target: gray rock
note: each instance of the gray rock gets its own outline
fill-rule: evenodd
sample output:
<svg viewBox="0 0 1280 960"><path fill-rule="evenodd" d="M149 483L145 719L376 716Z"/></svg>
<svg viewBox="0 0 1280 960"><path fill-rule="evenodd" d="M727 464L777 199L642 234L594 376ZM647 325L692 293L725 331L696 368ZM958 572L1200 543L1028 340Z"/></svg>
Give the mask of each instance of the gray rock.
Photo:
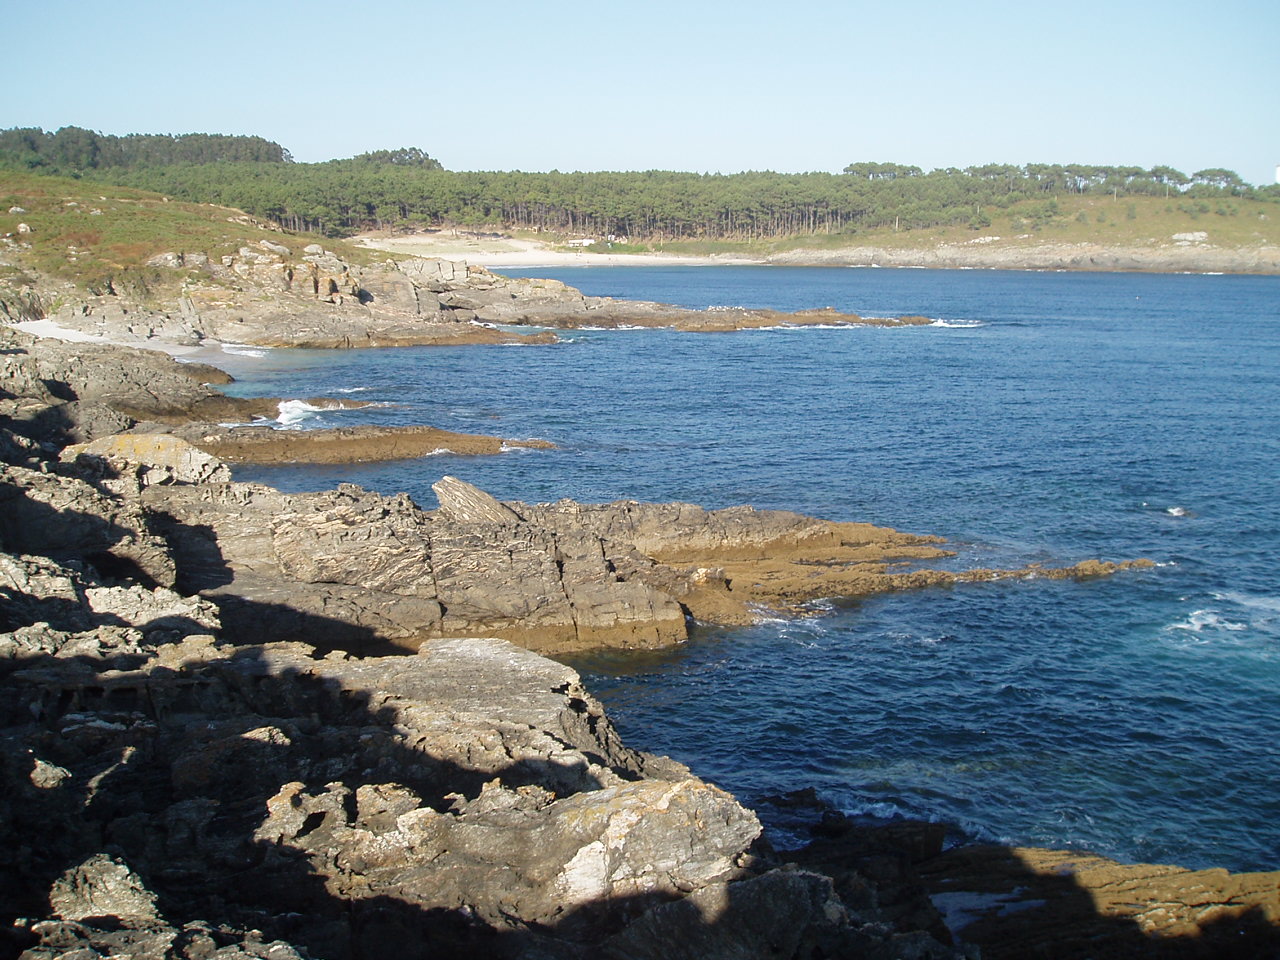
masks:
<svg viewBox="0 0 1280 960"><path fill-rule="evenodd" d="M95 464L100 471L110 467L116 474L130 470L142 486L157 484L182 483L226 482L231 480L231 469L216 458L200 450L185 440L167 434L114 434L83 444L73 444L62 451L59 458L65 462L87 461Z"/></svg>
<svg viewBox="0 0 1280 960"><path fill-rule="evenodd" d="M79 478L63 477L0 464L0 546L9 552L39 555L56 560L77 560L92 564L103 574L143 578L153 585L174 586L177 571L167 543L152 530L150 518L137 499L106 494Z"/></svg>
<svg viewBox="0 0 1280 960"><path fill-rule="evenodd" d="M49 895L50 905L55 915L65 920L79 920L108 917L136 922L160 919L155 905L156 897L122 861L103 854L97 854L65 873L53 886Z"/></svg>
<svg viewBox="0 0 1280 960"><path fill-rule="evenodd" d="M450 520L460 523L471 523L509 525L520 522L520 517L489 494L470 484L451 476L446 476L431 486L438 499L440 513Z"/></svg>

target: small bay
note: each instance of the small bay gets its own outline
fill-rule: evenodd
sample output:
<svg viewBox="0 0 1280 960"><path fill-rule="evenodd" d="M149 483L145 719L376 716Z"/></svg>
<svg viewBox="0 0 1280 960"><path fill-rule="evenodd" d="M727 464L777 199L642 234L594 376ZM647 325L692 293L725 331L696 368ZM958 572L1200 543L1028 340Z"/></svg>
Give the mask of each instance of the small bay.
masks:
<svg viewBox="0 0 1280 960"><path fill-rule="evenodd" d="M937 321L929 327L771 330L705 335L646 330L567 332L556 346L278 352L225 358L243 394L370 399L377 407L314 413L304 425L428 423L448 429L555 441L557 449L337 467L240 468L236 474L296 491L349 481L433 506L430 483L452 473L508 500L684 500L712 507L746 503L947 536L962 567L1149 557L1159 566L1099 581L995 583L815 605L814 616L733 630L702 628L690 643L660 653L602 654L575 662L632 745L672 755L747 801L810 784L847 812L944 820L971 837L1021 844L1081 847L1121 859L1247 870L1280 866L1280 480L1280 277L740 267L603 268L508 271L562 279L588 293L709 307L834 308L874 316L921 314Z"/></svg>

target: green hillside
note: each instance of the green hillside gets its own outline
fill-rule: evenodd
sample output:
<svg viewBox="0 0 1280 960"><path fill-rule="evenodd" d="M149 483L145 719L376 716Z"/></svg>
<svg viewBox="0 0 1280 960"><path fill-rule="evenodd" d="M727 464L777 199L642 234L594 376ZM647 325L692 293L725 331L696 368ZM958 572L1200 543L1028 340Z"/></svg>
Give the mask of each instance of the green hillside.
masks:
<svg viewBox="0 0 1280 960"><path fill-rule="evenodd" d="M151 192L90 181L0 170L0 262L0 280L12 287L33 286L36 274L71 282L93 293L104 293L111 289L144 298L174 293L186 277L181 271L147 265L149 260L166 252L201 252L214 260L264 240L298 249L317 240L316 236L293 234L235 208L172 200ZM370 251L328 238L324 246L352 262L366 262Z"/></svg>

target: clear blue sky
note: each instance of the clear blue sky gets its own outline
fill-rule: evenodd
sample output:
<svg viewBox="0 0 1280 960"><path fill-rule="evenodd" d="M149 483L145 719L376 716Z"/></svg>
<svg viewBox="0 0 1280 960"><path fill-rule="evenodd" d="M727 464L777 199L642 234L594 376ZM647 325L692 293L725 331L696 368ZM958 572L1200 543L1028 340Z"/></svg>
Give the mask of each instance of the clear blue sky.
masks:
<svg viewBox="0 0 1280 960"><path fill-rule="evenodd" d="M1 0L10 56L0 92L0 127L77 125L109 133L246 133L278 141L304 162L390 147L419 146L452 169L630 169L836 171L854 160L894 161L929 168L992 162L1078 162L1232 168L1252 183L1271 183L1280 157L1280 4L1273 0L1145 3L1087 0L1069 3L792 0L788 2L583 2L495 0L484 4L406 0L190 3L146 0Z"/></svg>

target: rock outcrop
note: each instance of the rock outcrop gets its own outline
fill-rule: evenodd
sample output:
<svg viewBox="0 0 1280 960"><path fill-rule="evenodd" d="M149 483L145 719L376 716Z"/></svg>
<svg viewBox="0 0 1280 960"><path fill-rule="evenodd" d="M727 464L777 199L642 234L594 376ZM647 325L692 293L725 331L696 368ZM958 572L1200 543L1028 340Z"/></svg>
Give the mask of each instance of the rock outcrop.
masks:
<svg viewBox="0 0 1280 960"><path fill-rule="evenodd" d="M201 423L184 427L175 431L206 454L231 463L349 463L419 458L437 453L451 453L465 455L492 455L514 448L551 449L554 445L547 441L506 439L490 435L464 434L426 426L385 427L371 426L302 430L281 430L269 427L251 426L228 428L220 425Z"/></svg>
<svg viewBox="0 0 1280 960"><path fill-rule="evenodd" d="M1280 955L1280 872L1232 874L1222 869L1196 870L1149 864L1129 865L1081 852L981 845L960 847L918 864L918 876L956 935L980 948L985 959L1004 960L1034 956L1067 958L1122 957L1138 960L1249 960Z"/></svg>
<svg viewBox="0 0 1280 960"><path fill-rule="evenodd" d="M272 241L262 241L214 261L201 252L170 252L152 258L149 265L180 281L180 293L170 299L140 298L113 287L93 293L70 288L47 297L38 289L16 291L0 301L10 319L45 317L78 332L143 344L153 340L185 345L216 341L279 347L336 348L499 343L554 343L556 337L548 331L525 335L499 329L493 325L519 325L561 328L640 326L711 332L775 326L928 324L924 317L866 318L829 309L785 313L767 310L724 309L694 310L666 304L590 297L559 281L505 277L466 263L415 257L365 265L350 262L314 243L299 251ZM45 301L60 303L56 309L44 310Z"/></svg>
<svg viewBox="0 0 1280 960"><path fill-rule="evenodd" d="M767 262L775 265L920 267L944 269L1080 270L1086 271L1209 272L1280 274L1280 248L1262 243L1234 246L1212 244L1206 232L1196 231L1141 245L1106 244L1090 242L1067 243L1044 240L1039 234L1004 237L985 235L966 241L925 246L901 247L858 245L826 250L800 249L769 255Z"/></svg>
<svg viewBox="0 0 1280 960"><path fill-rule="evenodd" d="M943 845L949 830L944 824L902 821L873 825L856 822L825 805L810 789L766 801L786 814L792 823L808 821L811 842L787 856L802 868L832 877L836 893L851 913L874 901L881 917L903 929L922 930L945 942L950 937L993 960L1119 958L1142 960L1249 960L1275 956L1280 948L1280 872L1230 874L1224 870L1189 870L1172 866L1128 865L1082 852L977 844Z"/></svg>
<svg viewBox="0 0 1280 960"><path fill-rule="evenodd" d="M128 462L149 476L148 484L178 477L188 482L231 478L224 465L217 475L213 459L235 462L292 462L333 463L413 458L444 451L462 454L497 454L507 447L550 447L545 440L511 440L485 435L462 434L426 426L382 427L367 426L303 431L249 425L230 427L216 421L263 423L277 421L287 402L277 398L235 398L222 393L212 385L232 382L228 374L207 364L178 362L166 354L106 344L67 342L51 338L41 340L0 324L0 411L8 425L11 441L32 446L42 440L52 449L68 445L62 456ZM359 408L359 401L312 398L302 403L317 410Z"/></svg>
<svg viewBox="0 0 1280 960"><path fill-rule="evenodd" d="M834 523L783 512L736 508L712 512L687 504L645 504L629 501L601 505L501 503L472 486L448 477L437 486L441 509L423 512L407 496L386 497L346 484L325 493L291 495L248 483L150 487L139 495L148 513L161 518L178 560L183 588L217 600L230 629L255 629L257 634L365 651L389 643L412 648L427 638L480 634L500 636L547 654L602 647L658 647L687 639L690 619L729 624L753 622L761 605L802 614L805 600L1001 578L1105 575L1132 564L1086 564L1062 569L947 571L898 568L946 554L935 541L865 524Z"/></svg>
<svg viewBox="0 0 1280 960"><path fill-rule="evenodd" d="M338 654L319 659L302 644L230 644L192 630L172 644L91 645L89 634L30 627L0 635L0 841L5 851L0 890L8 946L28 960L69 956L176 957L343 958L384 956L501 958L846 956L952 958L955 952L924 932L895 929L871 907L852 914L840 903L827 877L783 865L758 843L761 827L755 815L675 762L627 749L572 670L497 639L432 640L414 656L357 660Z"/></svg>

